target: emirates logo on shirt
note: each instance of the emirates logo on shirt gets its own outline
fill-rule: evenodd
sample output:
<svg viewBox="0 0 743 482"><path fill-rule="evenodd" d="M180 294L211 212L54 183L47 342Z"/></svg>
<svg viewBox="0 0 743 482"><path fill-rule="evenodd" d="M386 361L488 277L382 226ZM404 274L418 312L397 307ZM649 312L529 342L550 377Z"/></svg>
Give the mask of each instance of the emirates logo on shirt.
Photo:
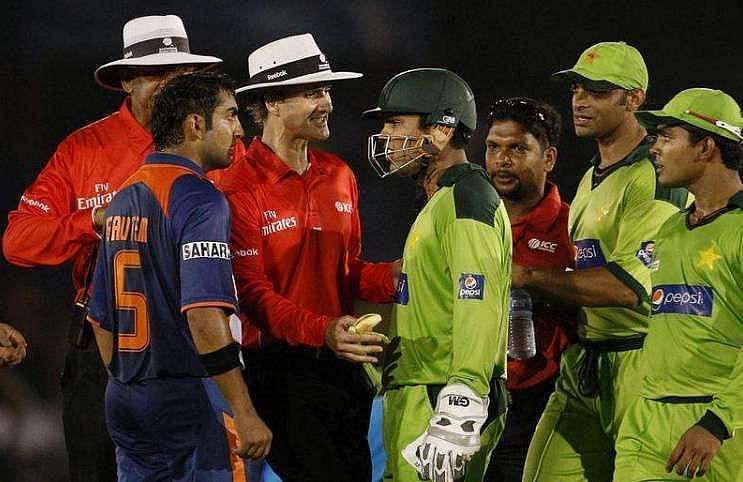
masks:
<svg viewBox="0 0 743 482"><path fill-rule="evenodd" d="M269 223L269 224L262 226L261 231L263 236L267 236L275 233L281 231L297 227L297 221L295 216L284 218Z"/></svg>

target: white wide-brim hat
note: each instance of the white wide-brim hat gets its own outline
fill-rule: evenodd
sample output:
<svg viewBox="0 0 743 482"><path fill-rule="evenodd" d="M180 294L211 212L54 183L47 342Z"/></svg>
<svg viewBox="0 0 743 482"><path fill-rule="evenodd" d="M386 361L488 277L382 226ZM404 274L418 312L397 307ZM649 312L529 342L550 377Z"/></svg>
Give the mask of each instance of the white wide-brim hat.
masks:
<svg viewBox="0 0 743 482"><path fill-rule="evenodd" d="M172 15L139 17L128 21L123 28L123 58L103 65L97 68L94 75L97 83L106 88L114 90L123 90L121 84L121 75L124 70L133 67L170 66L189 64L200 65L207 67L223 62L221 58L191 54L189 48L188 37L182 21L178 16Z"/></svg>
<svg viewBox="0 0 743 482"><path fill-rule="evenodd" d="M238 93L295 85L331 82L362 77L364 74L353 72L333 72L326 57L320 50L310 33L288 37L277 40L263 46L251 53L248 58L248 68L250 79L247 85L236 89Z"/></svg>

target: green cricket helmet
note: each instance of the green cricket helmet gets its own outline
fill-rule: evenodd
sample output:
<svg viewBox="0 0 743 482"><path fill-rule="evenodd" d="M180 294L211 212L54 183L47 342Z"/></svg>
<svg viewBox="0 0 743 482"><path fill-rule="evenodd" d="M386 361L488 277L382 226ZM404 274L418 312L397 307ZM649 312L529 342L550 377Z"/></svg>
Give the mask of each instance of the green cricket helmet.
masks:
<svg viewBox="0 0 743 482"><path fill-rule="evenodd" d="M462 78L449 70L438 68L420 68L406 71L396 75L382 88L377 107L364 112L363 117L381 119L394 115L420 115L424 126L437 124L461 129L470 134L476 129L477 116L474 96L470 87ZM385 177L399 170L422 157L434 154L435 150L422 136L392 136L384 134L376 134L369 137L368 155L371 165L381 177Z"/></svg>

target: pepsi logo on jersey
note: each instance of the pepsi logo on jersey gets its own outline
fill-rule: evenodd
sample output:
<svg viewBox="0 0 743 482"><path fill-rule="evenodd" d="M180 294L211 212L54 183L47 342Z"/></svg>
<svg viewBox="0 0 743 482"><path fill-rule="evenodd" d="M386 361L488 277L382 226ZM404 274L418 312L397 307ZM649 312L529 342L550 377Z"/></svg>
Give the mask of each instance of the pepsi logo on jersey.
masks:
<svg viewBox="0 0 743 482"><path fill-rule="evenodd" d="M584 269L606 265L606 261L601 248L599 240L595 239L586 239L575 241L574 243L576 250L576 269Z"/></svg>
<svg viewBox="0 0 743 482"><path fill-rule="evenodd" d="M484 286L485 280L484 275L469 273L462 273L460 277L458 299L475 299L482 300L484 295Z"/></svg>
<svg viewBox="0 0 743 482"><path fill-rule="evenodd" d="M662 313L671 314L684 314L709 317L712 315L714 300L713 290L709 286L693 285L660 285L653 288L651 299L651 307L653 315Z"/></svg>

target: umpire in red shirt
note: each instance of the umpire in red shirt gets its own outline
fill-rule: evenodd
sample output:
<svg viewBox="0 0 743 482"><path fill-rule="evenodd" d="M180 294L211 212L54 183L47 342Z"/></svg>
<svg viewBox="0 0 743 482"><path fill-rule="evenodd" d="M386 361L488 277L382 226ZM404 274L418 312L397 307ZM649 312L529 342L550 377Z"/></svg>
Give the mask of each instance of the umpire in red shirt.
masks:
<svg viewBox="0 0 743 482"><path fill-rule="evenodd" d="M249 144L245 157L224 171L217 183L228 199L232 214L232 241L233 263L243 320L243 340L247 381L256 407L275 435L268 462L284 481L361 482L371 479L371 464L367 437L372 394L360 362L373 361L382 348L379 335L352 335L347 330L354 322L352 300L357 297L374 302L392 302L398 263L373 264L360 261L361 244L357 185L352 171L338 156L310 148L311 143L329 138L328 120L333 108L330 93L330 83L362 76L354 72L335 72L309 33L280 39L258 49L248 57L249 85L236 90L249 101L254 120L263 132Z"/></svg>
<svg viewBox="0 0 743 482"><path fill-rule="evenodd" d="M63 141L34 182L22 195L17 209L9 214L8 225L3 237L3 254L8 261L21 267L52 266L72 261L76 304L82 308L80 322L71 327L69 348L62 377L63 418L71 481L116 481L116 466L113 446L105 426L103 404L107 375L96 349L89 326L83 319L99 237L97 232L103 219L103 208L110 202L124 180L143 164L145 156L153 150L150 122L154 95L173 76L218 64L222 59L190 53L188 39L182 20L175 15L139 17L127 22L123 29L123 58L100 66L95 73L95 79L103 88L125 91L127 96L118 111L73 133Z"/></svg>
<svg viewBox="0 0 743 482"><path fill-rule="evenodd" d="M563 269L574 266L574 249L569 239L567 226L569 205L562 201L557 186L546 179L556 163L561 121L560 116L551 106L533 99L520 97L499 100L491 108L489 116L489 130L486 140L486 167L493 183L504 202L511 221L514 262L531 267ZM498 446L492 456L487 479L508 482L521 482L523 468L529 444L539 418L554 387L554 381L559 372L560 355L576 338L577 310L538 298L532 293L534 305L533 316L537 352L534 357L524 360L509 359L507 367L507 385L512 397L505 429Z"/></svg>

